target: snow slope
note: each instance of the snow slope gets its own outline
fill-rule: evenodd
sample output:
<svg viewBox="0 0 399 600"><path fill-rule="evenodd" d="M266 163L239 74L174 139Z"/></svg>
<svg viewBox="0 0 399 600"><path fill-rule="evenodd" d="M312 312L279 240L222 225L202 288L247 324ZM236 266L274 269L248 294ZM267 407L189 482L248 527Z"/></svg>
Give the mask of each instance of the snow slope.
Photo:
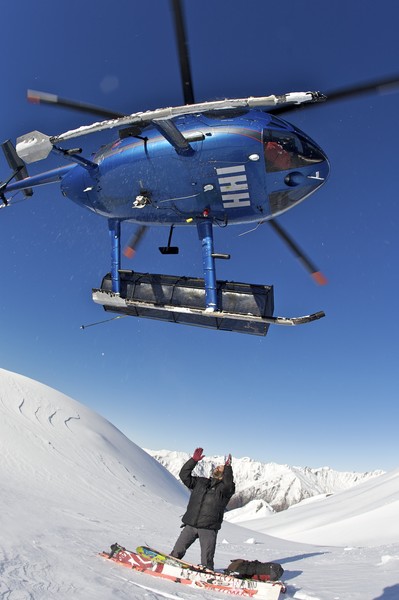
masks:
<svg viewBox="0 0 399 600"><path fill-rule="evenodd" d="M315 544L369 546L387 544L399 539L399 468L373 480L359 485L349 490L321 499L317 502L306 503L292 507L285 512L254 520L240 520L240 525L273 535L297 541ZM387 524L382 528L381 523Z"/></svg>
<svg viewBox="0 0 399 600"><path fill-rule="evenodd" d="M187 600L217 598L217 594L198 592L127 570L104 561L96 553L116 541L133 548L143 542L169 550L178 535L181 515L187 500L187 492L163 467L99 415L60 393L25 377L0 370L0 505L1 525L0 548L0 598L7 600L63 600L160 599L165 598ZM317 546L280 539L227 523L222 526L216 553L216 565L221 568L237 557L278 561L283 564L288 591L285 597L304 600L397 600L399 596L399 543L396 529L392 524L392 513L398 510L399 484L397 471L383 476L379 486L376 479L362 485L363 493L353 497L351 490L339 494L340 506L323 501L311 504L319 508L326 506L324 521L307 518L311 530L319 527ZM341 547L324 546L322 525L326 523L332 528L342 520L342 515L350 515L353 545L347 548L345 538L335 540ZM298 531L298 519L285 524L284 537L306 536L306 530ZM354 547L361 543L365 521L374 531L373 545ZM284 528L283 518L303 510L299 507L273 516L277 527ZM194 561L199 560L199 548L194 544L186 557Z"/></svg>

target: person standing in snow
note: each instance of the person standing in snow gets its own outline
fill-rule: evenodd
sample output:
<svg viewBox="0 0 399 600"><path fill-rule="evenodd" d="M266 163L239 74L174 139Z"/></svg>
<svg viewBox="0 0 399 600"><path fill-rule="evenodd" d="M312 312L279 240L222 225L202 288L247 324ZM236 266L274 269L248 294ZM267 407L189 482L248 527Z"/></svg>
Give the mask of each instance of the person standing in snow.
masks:
<svg viewBox="0 0 399 600"><path fill-rule="evenodd" d="M225 509L235 490L230 453L227 458L224 465L219 465L214 469L210 478L193 476L192 472L198 462L204 458L203 448L196 448L192 457L182 466L179 476L185 486L191 490L191 496L185 513L182 518L183 528L170 555L180 560L195 540L199 538L201 553L201 564L209 569L214 570L214 557L216 546L217 535L222 523Z"/></svg>

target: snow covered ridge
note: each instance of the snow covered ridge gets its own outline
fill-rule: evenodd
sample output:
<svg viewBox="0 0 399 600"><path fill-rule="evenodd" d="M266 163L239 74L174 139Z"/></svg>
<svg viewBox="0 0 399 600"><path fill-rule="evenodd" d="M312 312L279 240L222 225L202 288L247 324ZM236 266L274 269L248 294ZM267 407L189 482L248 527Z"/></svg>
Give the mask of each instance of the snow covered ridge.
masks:
<svg viewBox="0 0 399 600"><path fill-rule="evenodd" d="M243 458L233 458L234 477L236 485L236 492L229 505L228 510L241 509L251 503L252 511L246 510L245 514L260 512L257 516L264 516L264 510L280 512L309 498L328 495L345 490L375 477L382 475L385 471L377 471L362 473L334 471L328 467L317 468L301 467L293 467L271 463L262 463L247 457ZM163 450L156 451L145 449L148 453L164 466L177 478L181 467L190 455L182 452ZM200 475L209 476L214 465L223 463L224 457L218 456L206 456L198 465L195 472Z"/></svg>

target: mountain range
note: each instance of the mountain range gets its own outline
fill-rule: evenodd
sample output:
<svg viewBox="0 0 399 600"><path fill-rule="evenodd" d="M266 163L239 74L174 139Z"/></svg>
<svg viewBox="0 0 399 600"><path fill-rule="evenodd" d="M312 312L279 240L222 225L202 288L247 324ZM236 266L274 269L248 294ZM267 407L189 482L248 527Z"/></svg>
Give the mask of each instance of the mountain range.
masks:
<svg viewBox="0 0 399 600"><path fill-rule="evenodd" d="M345 490L383 474L383 470L360 473L356 472L339 472L328 467L314 468L283 465L274 463L263 463L252 459L248 457L240 458L233 457L232 463L236 488L236 492L228 506L228 510L232 511L231 517L227 513L226 518L235 522L241 521L240 514L245 515L245 520L258 516L263 516L269 512L279 512L310 498L329 495ZM183 452L164 450L151 450L145 450L168 470L173 475L177 478L181 467L191 455ZM193 474L209 477L214 466L218 464L224 464L224 456L206 456L198 464Z"/></svg>

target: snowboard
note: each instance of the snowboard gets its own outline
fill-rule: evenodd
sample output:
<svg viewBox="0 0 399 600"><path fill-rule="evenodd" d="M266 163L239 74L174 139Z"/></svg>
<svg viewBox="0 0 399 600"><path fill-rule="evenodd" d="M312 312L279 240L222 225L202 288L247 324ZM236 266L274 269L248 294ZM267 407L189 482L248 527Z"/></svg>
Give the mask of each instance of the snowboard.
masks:
<svg viewBox="0 0 399 600"><path fill-rule="evenodd" d="M252 579L262 581L268 581L269 578L253 577L239 574L238 572L235 573L226 569L222 570L213 571L202 565L189 563L187 561L179 559L149 547L145 546L140 546L136 548L136 552L142 556L149 558L158 562L169 564L174 564L182 567L189 568L193 570L208 573L224 574L241 579ZM282 587L282 592L285 592L285 586L282 581L278 581L275 579L270 579L270 581L274 581L280 583Z"/></svg>
<svg viewBox="0 0 399 600"><path fill-rule="evenodd" d="M108 560L134 570L153 576L161 578L198 589L220 592L236 596L253 597L262 600L277 600L284 589L284 585L280 582L266 582L247 579L240 579L226 574L202 569L197 566L175 559L175 564L154 559L154 556L150 557L126 549L118 544L113 544L110 552L101 552L101 556ZM168 555L152 550L158 556L167 558Z"/></svg>

